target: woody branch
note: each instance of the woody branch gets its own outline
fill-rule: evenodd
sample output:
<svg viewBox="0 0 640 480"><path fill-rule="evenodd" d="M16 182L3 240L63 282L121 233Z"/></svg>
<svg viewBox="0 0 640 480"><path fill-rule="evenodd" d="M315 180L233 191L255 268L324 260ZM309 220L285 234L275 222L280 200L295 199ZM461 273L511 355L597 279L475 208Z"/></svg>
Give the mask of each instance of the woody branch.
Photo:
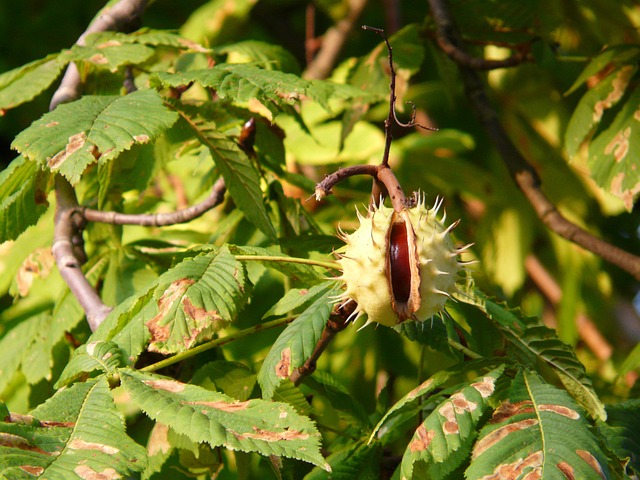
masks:
<svg viewBox="0 0 640 480"><path fill-rule="evenodd" d="M446 45L445 52L458 63L467 96L470 100L475 114L488 134L515 182L534 209L537 215L547 228L564 238L594 253L609 262L628 272L636 278L640 280L640 257L625 251L593 235L582 228L566 219L544 193L541 180L534 168L513 143L499 120L498 114L488 98L483 82L477 71L477 62L469 62L462 60L466 55L461 37L454 24L445 0L428 0L437 28L436 35L440 45Z"/></svg>

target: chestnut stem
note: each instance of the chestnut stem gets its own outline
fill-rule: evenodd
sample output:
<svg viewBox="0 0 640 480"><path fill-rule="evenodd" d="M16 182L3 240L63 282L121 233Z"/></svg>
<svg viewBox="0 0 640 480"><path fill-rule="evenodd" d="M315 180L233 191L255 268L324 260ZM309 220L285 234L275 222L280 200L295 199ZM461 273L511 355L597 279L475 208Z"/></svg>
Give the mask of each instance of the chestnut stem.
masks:
<svg viewBox="0 0 640 480"><path fill-rule="evenodd" d="M394 209L399 212L407 206L407 199L402 188L393 172L389 166L385 164L379 165L357 165L343 168L325 177L322 182L317 184L315 190L316 199L319 201L331 193L333 187L338 183L352 176L359 175L369 175L385 187ZM377 203L379 199L374 197L376 192L382 193L378 185L372 191L372 203Z"/></svg>

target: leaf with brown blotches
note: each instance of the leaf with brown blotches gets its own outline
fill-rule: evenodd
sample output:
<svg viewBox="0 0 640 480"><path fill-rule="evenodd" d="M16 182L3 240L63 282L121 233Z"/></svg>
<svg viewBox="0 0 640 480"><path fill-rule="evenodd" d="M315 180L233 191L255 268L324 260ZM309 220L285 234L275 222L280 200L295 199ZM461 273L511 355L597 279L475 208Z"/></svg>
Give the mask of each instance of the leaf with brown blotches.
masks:
<svg viewBox="0 0 640 480"><path fill-rule="evenodd" d="M422 463L421 467L425 467L431 478L443 478L461 465L465 461L472 446L478 423L489 406L489 400L494 394L496 381L502 376L505 367L502 365L460 389L438 405L433 411L416 430L404 454L401 466L401 477L406 478L413 478L415 463Z"/></svg>
<svg viewBox="0 0 640 480"><path fill-rule="evenodd" d="M584 416L584 412L567 393L546 383L534 372L520 371L506 394L507 398L502 401L487 424L482 430L473 448L471 463L465 474L467 478L501 479L506 478L574 478L601 480L609 477L606 457Z"/></svg>
<svg viewBox="0 0 640 480"><path fill-rule="evenodd" d="M123 388L128 392L133 402L153 419L196 442L205 442L213 446L222 446L234 450L294 458L325 467L325 462L320 452L320 435L314 424L308 417L301 415L290 405L258 399L239 401L229 396L194 385L187 384L171 379L128 369L119 371Z"/></svg>

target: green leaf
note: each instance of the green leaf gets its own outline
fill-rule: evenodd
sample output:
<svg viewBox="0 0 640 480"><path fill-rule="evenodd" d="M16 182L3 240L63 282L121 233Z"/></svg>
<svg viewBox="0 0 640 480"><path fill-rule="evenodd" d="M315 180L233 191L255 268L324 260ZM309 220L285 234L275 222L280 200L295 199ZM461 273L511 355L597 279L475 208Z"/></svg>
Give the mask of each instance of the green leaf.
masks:
<svg viewBox="0 0 640 480"><path fill-rule="evenodd" d="M50 312L44 311L23 319L0 339L0 393L2 393L9 383L16 372L22 371L28 383L34 384L44 378L50 378L51 368L50 350L46 335L50 321Z"/></svg>
<svg viewBox="0 0 640 480"><path fill-rule="evenodd" d="M474 294L459 296L460 301L476 306L492 320L501 332L518 359L532 366L539 366L541 361L551 369L569 392L595 418L606 420L606 413L604 407L593 387L591 380L587 375L584 366L577 358L573 349L568 345L559 340L555 331L543 325L535 319L521 317L514 312L506 309L488 299L478 291Z"/></svg>
<svg viewBox="0 0 640 480"><path fill-rule="evenodd" d="M88 340L88 342L99 341L112 341L118 345L131 363L134 363L149 341L151 337L149 330L144 324L144 320L152 316L155 312L153 298L156 286L151 286L117 305L107 316Z"/></svg>
<svg viewBox="0 0 640 480"><path fill-rule="evenodd" d="M304 98L308 98L316 102L326 110L330 112L329 102L333 97L350 98L356 95L363 96L363 92L349 86L336 84L326 81L306 80L292 74L274 70L268 70L252 64L219 64L209 69L174 73L160 72L153 75L150 80L152 86L177 87L186 86L196 82L205 87L214 88L218 97L243 105L259 102L270 112L272 119L282 112L294 113L290 106Z"/></svg>
<svg viewBox="0 0 640 480"><path fill-rule="evenodd" d="M286 315L299 308L315 301L326 293L326 284L322 283L314 286L309 289L291 289L286 292L284 296L265 313L262 318L266 319L270 317Z"/></svg>
<svg viewBox="0 0 640 480"><path fill-rule="evenodd" d="M181 28L181 33L186 37L208 45L214 45L229 42L243 28L249 17L251 11L257 0L235 0L231 3L226 0L213 0L203 4L201 7L194 11Z"/></svg>
<svg viewBox="0 0 640 480"><path fill-rule="evenodd" d="M244 266L231 255L227 248L218 250L186 259L159 277L153 284L153 298L134 321L144 324L151 334L149 350L167 354L185 351L197 343L211 338L213 334L235 319L239 311L248 300L250 287Z"/></svg>
<svg viewBox="0 0 640 480"><path fill-rule="evenodd" d="M71 61L85 61L100 67L106 68L115 73L121 66L142 63L148 60L154 53L154 49L144 45L135 43L123 43L117 39L126 36L121 34L117 37L110 35L106 38L102 34L92 35L87 37L86 45L74 45L71 50L69 55Z"/></svg>
<svg viewBox="0 0 640 480"><path fill-rule="evenodd" d="M588 164L591 170L591 175L597 184L614 195L622 199L628 211L632 210L634 202L640 191L640 176L637 159L635 154L640 148L640 126L638 108L640 101L640 89L637 88L626 101L611 125L594 139L589 148L589 159Z"/></svg>
<svg viewBox="0 0 640 480"><path fill-rule="evenodd" d="M60 74L67 61L59 58L59 54L52 54L42 59L34 61L22 66L4 73L0 74L0 113L4 111L18 106L31 100L50 86Z"/></svg>
<svg viewBox="0 0 640 480"><path fill-rule="evenodd" d="M634 471L636 475L640 474L640 399L632 399L613 405L607 405L606 409L607 413L607 422L598 422L598 429L604 439L606 444L617 456L621 460L629 459L629 467Z"/></svg>
<svg viewBox="0 0 640 480"><path fill-rule="evenodd" d="M477 426L485 411L489 406L489 402L495 391L496 382L503 374L504 366L500 366L456 392L447 399L436 406L434 410L418 428L415 432L402 459L401 474L404 478L412 478L416 462L422 463L421 468L426 467L430 478L443 478L451 472L461 466L472 447L472 443L476 436Z"/></svg>
<svg viewBox="0 0 640 480"><path fill-rule="evenodd" d="M277 233L267 213L260 184L260 176L254 164L235 142L225 135L218 132L219 128L215 123L209 121L203 112L189 108L176 107L194 131L203 145L208 148L225 181L226 186L235 202L247 218L273 241L277 240Z"/></svg>
<svg viewBox="0 0 640 480"><path fill-rule="evenodd" d="M14 240L30 226L35 224L48 207L48 203L46 199L49 188L47 184L50 176L48 172L43 172L36 163L19 156L5 169L0 174L0 243L10 240Z"/></svg>
<svg viewBox="0 0 640 480"><path fill-rule="evenodd" d="M258 374L258 381L262 389L263 398L271 398L276 388L283 379L288 378L295 368L302 366L313 350L321 335L332 309L332 298L338 293L339 287L336 282L327 282L323 284L324 293L301 313L299 317L286 327L274 344L267 355Z"/></svg>
<svg viewBox="0 0 640 480"><path fill-rule="evenodd" d="M440 390L446 382L456 375L478 369L496 368L494 369L505 368L492 359L481 359L459 364L451 368L437 372L418 386L413 389L393 405L378 422L372 431L368 441L371 442L376 438L381 441L386 442L388 437L393 437L396 432L394 432L395 426L408 418L414 419L420 406L415 406L419 399L423 399Z"/></svg>
<svg viewBox="0 0 640 480"><path fill-rule="evenodd" d="M470 467L464 472L467 479L478 479L490 476L508 478L522 478L526 476L548 479L560 479L573 478L601 480L609 475L606 458L579 407L566 392L543 382L537 374L524 370L518 374L509 391L508 396L495 411L492 418L482 430L473 450Z"/></svg>
<svg viewBox="0 0 640 480"><path fill-rule="evenodd" d="M0 442L0 478L13 480L31 478L37 476L51 480L66 480L96 478L121 478L143 469L146 463L146 450L126 435L124 421L114 404L105 377L98 380L77 384L67 389L63 389L45 403L31 412L29 417L21 417L19 421L0 422L0 436L4 441Z"/></svg>
<svg viewBox="0 0 640 480"><path fill-rule="evenodd" d="M251 397L256 381L256 376L255 372L240 362L232 362L224 360L218 360L205 364L194 373L191 383L195 384L214 391L219 391L229 396L241 401L247 400Z"/></svg>
<svg viewBox="0 0 640 480"><path fill-rule="evenodd" d="M609 67L614 66L614 71L623 65L632 65L640 54L640 48L635 45L616 45L604 49L602 52L592 59L565 94L568 95L572 93L576 90L589 79L595 76Z"/></svg>
<svg viewBox="0 0 640 480"><path fill-rule="evenodd" d="M637 70L636 65L624 65L608 75L585 93L576 107L572 115L565 134L565 146L567 153L570 158L575 155L583 142L601 122L604 113L618 103L623 96L631 79Z"/></svg>
<svg viewBox="0 0 640 480"><path fill-rule="evenodd" d="M298 75L300 74L300 68L295 56L281 46L254 40L247 40L215 48L213 52L227 55L227 62L231 64L244 63L251 63L267 70L275 70Z"/></svg>
<svg viewBox="0 0 640 480"><path fill-rule="evenodd" d="M213 446L223 446L230 449L298 459L317 465L324 465L325 461L320 452L320 435L312 421L308 417L300 416L290 405L257 399L241 402L223 394L156 375L145 374L124 368L120 373L123 387L131 396L132 401L153 419L167 425L177 432L196 442L206 442Z"/></svg>
<svg viewBox="0 0 640 480"><path fill-rule="evenodd" d="M350 480L354 479L363 480L377 480L381 479L379 466L382 452L379 444L368 445L360 441L349 443L346 447L333 453L326 459L331 468L330 473L317 467L310 473L304 477L307 480Z"/></svg>
<svg viewBox="0 0 640 480"><path fill-rule="evenodd" d="M86 167L96 161L103 162L116 158L121 152L130 148L135 143L143 144L151 141L171 126L178 118L177 114L168 110L155 90L140 90L126 96L86 96L75 102L60 105L53 111L45 115L17 136L11 145L26 157L37 162L52 171L58 171L73 184L77 183Z"/></svg>
<svg viewBox="0 0 640 480"><path fill-rule="evenodd" d="M305 387L309 388L314 394L325 398L341 417L346 420L350 428L364 430L370 429L371 423L365 410L361 403L351 394L345 386L340 383L338 379L325 372L320 372L316 371L313 375L305 377L303 381Z"/></svg>
<svg viewBox="0 0 640 480"><path fill-rule="evenodd" d="M69 384L94 371L100 371L109 375L114 375L117 368L124 365L121 351L117 344L112 342L96 341L81 345L75 352L54 386L57 389Z"/></svg>

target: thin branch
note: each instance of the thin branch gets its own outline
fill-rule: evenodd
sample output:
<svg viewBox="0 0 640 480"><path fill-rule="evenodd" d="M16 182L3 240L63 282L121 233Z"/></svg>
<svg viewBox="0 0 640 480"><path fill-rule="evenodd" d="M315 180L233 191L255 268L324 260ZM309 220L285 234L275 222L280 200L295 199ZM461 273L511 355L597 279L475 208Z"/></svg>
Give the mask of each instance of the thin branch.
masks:
<svg viewBox="0 0 640 480"><path fill-rule="evenodd" d="M457 32L447 6L443 0L429 0L430 7L437 26L436 39L441 49L453 60L459 65L476 70L490 70L515 66L531 60L531 56L529 50L529 43L518 49L508 58L501 60L493 60L472 56L463 49L461 39Z"/></svg>
<svg viewBox="0 0 640 480"><path fill-rule="evenodd" d="M303 76L309 79L323 79L327 77L336 63L337 59L357 21L366 5L367 0L349 0L349 10L345 17L338 22L335 26L326 31L323 37L321 46L313 61L309 64Z"/></svg>
<svg viewBox="0 0 640 480"><path fill-rule="evenodd" d="M415 126L428 130L437 130L437 129L423 126L419 124L415 123L415 119L416 113L414 104L412 107L412 114L409 121L405 123L401 122L397 117L396 108L397 95L396 94L396 74L393 63L393 49L383 29L363 25L361 29L371 31L381 36L385 43L388 54L388 63L390 72L389 97L389 111L388 116L384 123L385 129L385 147L382 162L383 166L388 166L391 145L393 138L391 128L394 123L400 127L407 128Z"/></svg>
<svg viewBox="0 0 640 480"><path fill-rule="evenodd" d="M56 193L57 205L55 219L54 239L52 250L58 268L62 277L65 281L73 294L78 300L86 314L88 323L93 332L112 309L103 303L95 289L89 282L82 271L80 258L85 252L78 252L77 246L85 223L79 213L75 192L67 180L58 174L56 178Z"/></svg>
<svg viewBox="0 0 640 480"><path fill-rule="evenodd" d="M78 39L76 44L81 45L85 45L86 36L92 33L116 30L120 30L133 23L140 18L147 4L147 0L122 0L113 6L104 8L99 16ZM52 110L59 104L77 99L81 93L81 80L80 73L76 64L72 62L68 66L64 76L50 103L50 110Z"/></svg>
<svg viewBox="0 0 640 480"><path fill-rule="evenodd" d="M189 222L218 205L223 201L226 190L224 179L221 176L215 183L208 197L199 203L183 209L168 213L148 214L127 214L111 211L101 211L88 208L82 208L82 214L87 221L121 225L136 225L154 227L166 226Z"/></svg>
<svg viewBox="0 0 640 480"><path fill-rule="evenodd" d="M578 313L575 319L578 333L581 338L598 359L605 361L611 358L613 351L611 344L606 340L592 320L588 316L583 313ZM528 255L525 261L525 266L528 273L531 278L542 293L556 309L562 298L562 290L557 282L534 255Z"/></svg>
<svg viewBox="0 0 640 480"><path fill-rule="evenodd" d="M338 183L354 175L368 175L373 177L375 181L381 183L385 187L394 208L398 212L402 210L409 204L403 190L393 172L388 165L364 165L356 165L343 168L325 177L322 182L317 184L315 190L316 201L319 201L331 194L332 188ZM372 202L377 203L379 198L372 197ZM381 191L378 186L376 191Z"/></svg>
<svg viewBox="0 0 640 480"><path fill-rule="evenodd" d="M516 184L521 189L541 220L549 229L562 237L575 243L628 272L640 281L640 257L625 251L593 235L566 219L557 209L541 189L541 180L537 173L512 142L498 118L498 114L488 98L482 81L477 72L463 63L460 68L464 85L474 111L502 158ZM461 44L459 35L453 25L448 9L443 0L429 0L438 28L439 35L446 36L449 42L455 45Z"/></svg>

